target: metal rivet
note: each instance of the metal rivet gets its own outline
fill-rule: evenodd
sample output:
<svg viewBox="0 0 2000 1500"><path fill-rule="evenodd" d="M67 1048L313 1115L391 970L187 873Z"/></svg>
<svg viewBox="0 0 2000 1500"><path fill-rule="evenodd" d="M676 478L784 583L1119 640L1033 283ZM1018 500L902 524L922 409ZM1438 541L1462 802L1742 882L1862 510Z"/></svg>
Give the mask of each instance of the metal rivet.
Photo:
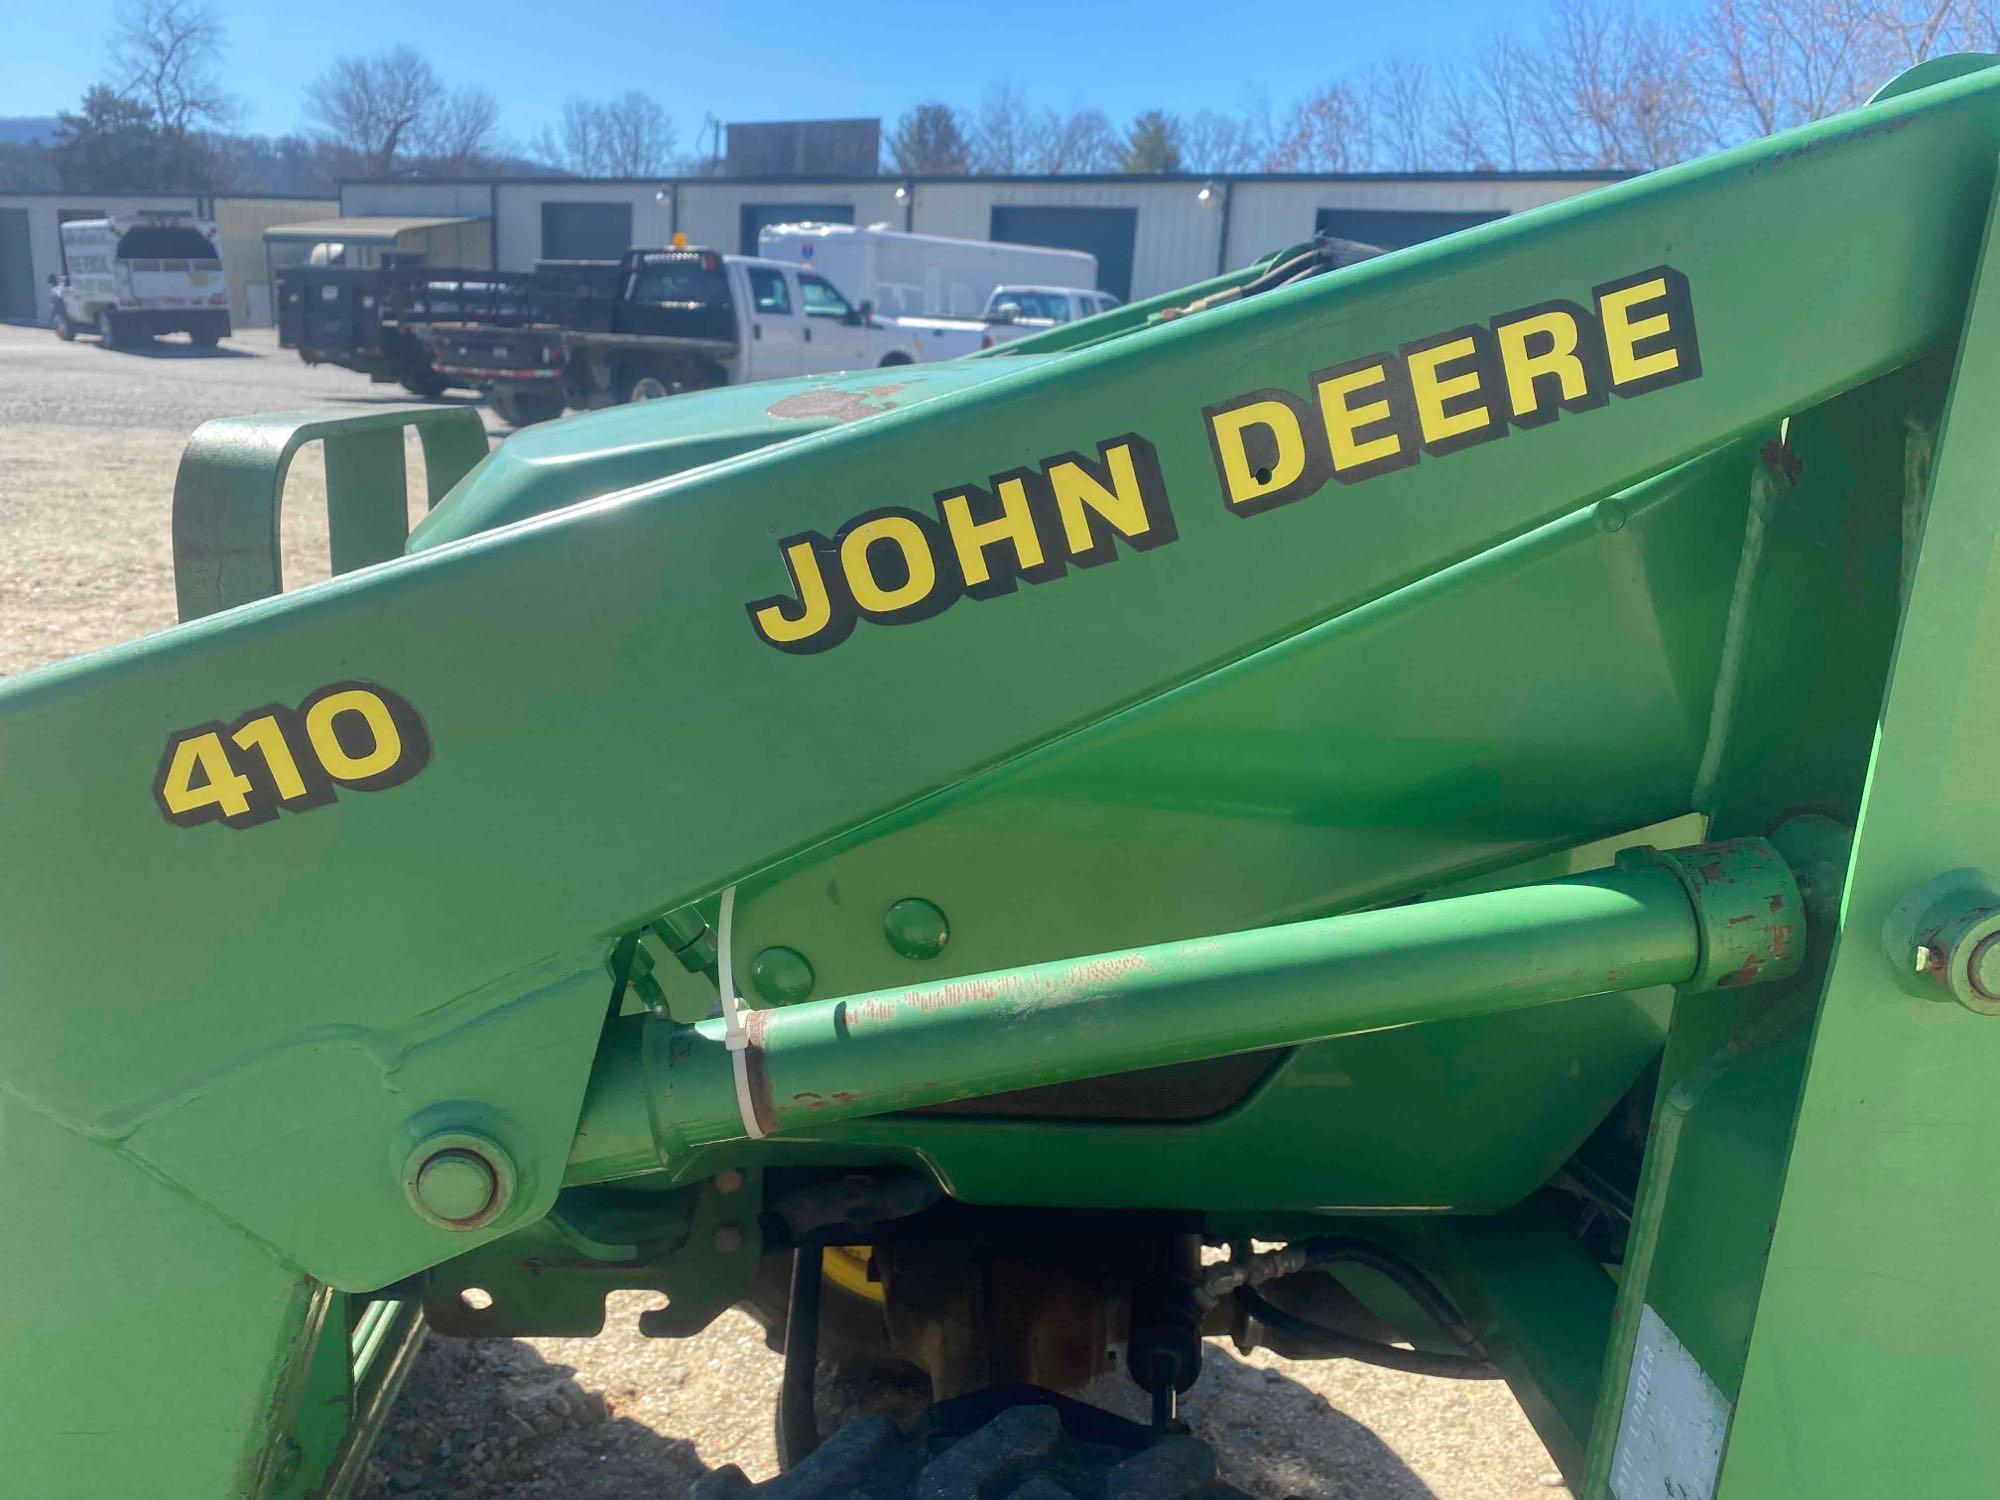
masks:
<svg viewBox="0 0 2000 1500"><path fill-rule="evenodd" d="M813 968L804 955L789 947L773 946L762 950L753 957L750 969L751 984L760 997L770 1004L788 1004L803 1000L811 994L816 978Z"/></svg>
<svg viewBox="0 0 2000 1500"><path fill-rule="evenodd" d="M934 959L943 952L949 941L949 925L943 910L923 898L907 897L897 901L888 908L884 920L885 937L893 951L905 958L918 961Z"/></svg>
<svg viewBox="0 0 2000 1500"><path fill-rule="evenodd" d="M728 1168L717 1173L714 1179L714 1184L717 1192L723 1195L732 1195L742 1189L745 1183L744 1173L740 1169Z"/></svg>
<svg viewBox="0 0 2000 1500"><path fill-rule="evenodd" d="M742 1249L744 1240L740 1226L734 1223L727 1223L717 1227L713 1236L713 1246L717 1252L725 1255L734 1254Z"/></svg>

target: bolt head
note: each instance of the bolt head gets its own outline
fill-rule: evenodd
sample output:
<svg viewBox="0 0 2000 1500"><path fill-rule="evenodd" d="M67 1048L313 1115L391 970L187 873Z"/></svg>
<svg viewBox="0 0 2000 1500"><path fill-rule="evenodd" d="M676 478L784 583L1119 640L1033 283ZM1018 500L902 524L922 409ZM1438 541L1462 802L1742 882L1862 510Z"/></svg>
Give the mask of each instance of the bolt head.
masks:
<svg viewBox="0 0 2000 1500"><path fill-rule="evenodd" d="M744 1240L743 1232L740 1226L734 1223L726 1223L717 1227L713 1235L713 1247L719 1254L732 1255L738 1253L743 1248Z"/></svg>
<svg viewBox="0 0 2000 1500"><path fill-rule="evenodd" d="M906 959L924 961L936 958L946 949L950 934L949 923L941 909L930 901L908 896L893 903L885 913L884 924L885 937L892 950Z"/></svg>
<svg viewBox="0 0 2000 1500"><path fill-rule="evenodd" d="M740 1169L727 1168L715 1174L714 1183L717 1192L723 1195L732 1195L742 1189L745 1184L745 1175Z"/></svg>
<svg viewBox="0 0 2000 1500"><path fill-rule="evenodd" d="M776 1005L795 1003L809 997L815 984L815 972L804 955L789 947L771 946L758 952L751 962L750 977L753 988L766 1003Z"/></svg>

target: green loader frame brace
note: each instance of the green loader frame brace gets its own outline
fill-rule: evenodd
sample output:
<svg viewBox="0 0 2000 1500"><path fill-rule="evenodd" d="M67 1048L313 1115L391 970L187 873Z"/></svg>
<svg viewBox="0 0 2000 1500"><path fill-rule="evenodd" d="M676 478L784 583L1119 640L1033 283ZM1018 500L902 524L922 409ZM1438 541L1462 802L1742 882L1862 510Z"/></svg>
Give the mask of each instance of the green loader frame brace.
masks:
<svg viewBox="0 0 2000 1500"><path fill-rule="evenodd" d="M614 1287L665 1291L648 1331L688 1334L744 1295L758 1257L795 1245L771 1194L820 1170L899 1170L974 1208L1182 1216L1216 1239L1361 1238L1421 1267L1450 1297L1586 1500L1991 1495L2000 1484L2000 1303L1966 1279L2000 1237L2000 785L2000 251L1993 238L2000 70L1965 57L1926 64L1842 117L1296 284L1262 285L1268 265L953 365L709 393L533 428L485 459L469 418L429 412L239 424L198 439L175 499L183 624L0 687L0 1491L39 1499L342 1494L427 1321L445 1333L594 1332ZM278 479L311 437L327 439L338 577L283 595L274 550ZM1650 1111L1614 1254L1566 1215L1588 1146L1633 1101ZM406 543L395 513L402 425L422 427L439 505ZM1352 1289L1418 1348L1450 1348L1424 1309L1357 1274Z"/></svg>

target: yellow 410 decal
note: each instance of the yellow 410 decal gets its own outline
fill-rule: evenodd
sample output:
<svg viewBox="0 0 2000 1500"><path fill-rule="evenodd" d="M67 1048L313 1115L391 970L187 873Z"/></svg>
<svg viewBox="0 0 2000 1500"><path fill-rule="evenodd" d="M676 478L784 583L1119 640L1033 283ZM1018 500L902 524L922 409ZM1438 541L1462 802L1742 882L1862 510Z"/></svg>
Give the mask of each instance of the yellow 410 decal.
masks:
<svg viewBox="0 0 2000 1500"><path fill-rule="evenodd" d="M1696 379L1702 372L1689 280L1670 266L1658 266L1593 287L1591 302L1547 301L1309 372L1302 389L1257 388L1201 409L1223 509L1247 518L1309 498L1331 482L1353 484L1545 424ZM861 621L897 626L927 619L963 600L987 600L1175 541L1178 532L1154 445L1136 432L1099 442L1094 457L1071 451L934 494L931 513L890 505L855 516L831 536L809 530L778 543L790 591L747 603L752 629L765 643L789 653L812 654L839 646Z"/></svg>
<svg viewBox="0 0 2000 1500"><path fill-rule="evenodd" d="M216 822L243 829L275 818L280 810L298 812L326 805L343 789L377 791L409 781L429 763L432 745L420 717L406 699L379 684L347 680L318 689L295 708L274 704L252 710L229 724L214 721L171 733L153 783L154 798L168 820L183 828Z"/></svg>

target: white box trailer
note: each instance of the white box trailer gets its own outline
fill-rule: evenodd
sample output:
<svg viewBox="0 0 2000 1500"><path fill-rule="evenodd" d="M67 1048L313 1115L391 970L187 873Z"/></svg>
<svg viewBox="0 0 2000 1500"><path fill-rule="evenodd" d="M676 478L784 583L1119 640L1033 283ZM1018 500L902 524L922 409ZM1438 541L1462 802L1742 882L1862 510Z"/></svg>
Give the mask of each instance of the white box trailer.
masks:
<svg viewBox="0 0 2000 1500"><path fill-rule="evenodd" d="M994 292L1003 287L1022 286L1092 290L1097 282L1097 259L1088 252L904 232L879 224L869 226L801 223L766 226L760 233L760 255L807 266L830 279L852 303L870 303L876 316L894 321L925 339L925 358L947 358L979 348L989 333Z"/></svg>
<svg viewBox="0 0 2000 1500"><path fill-rule="evenodd" d="M80 331L95 330L106 343L114 346L168 332L186 332L197 345L212 346L231 333L227 291L214 222L179 213L153 212L69 221L59 226L66 274L50 278L53 288L52 323L59 337L68 340Z"/></svg>

